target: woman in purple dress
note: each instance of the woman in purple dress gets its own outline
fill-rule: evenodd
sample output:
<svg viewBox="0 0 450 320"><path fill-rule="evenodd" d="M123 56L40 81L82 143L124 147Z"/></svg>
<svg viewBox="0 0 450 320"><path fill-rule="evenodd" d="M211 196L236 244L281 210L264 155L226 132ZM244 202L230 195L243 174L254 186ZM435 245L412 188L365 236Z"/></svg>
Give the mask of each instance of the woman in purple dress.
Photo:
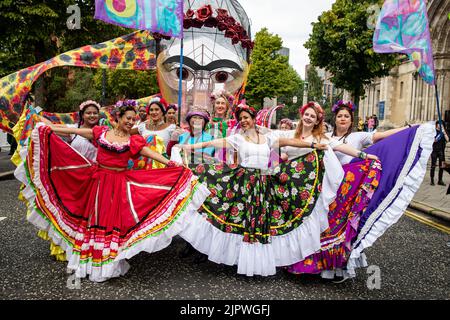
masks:
<svg viewBox="0 0 450 320"><path fill-rule="evenodd" d="M353 159L342 154L336 153L343 166L345 173L345 177L340 187L336 200L330 207L330 211L328 215L330 228L321 234L322 247L320 251L289 267L288 271L292 273L307 273L320 274L325 278L343 277L344 279L355 276L355 268L368 266L363 250L369 247L392 225L399 219L422 182L426 169L426 164L431 152L434 133L433 126L429 124L408 128L395 129L380 133L353 133L351 129L353 125L353 104L341 101L332 108L336 115L336 127L331 137L357 148L362 148L373 142L377 142L365 151L377 155L383 165L383 171L377 170L376 164Z"/></svg>

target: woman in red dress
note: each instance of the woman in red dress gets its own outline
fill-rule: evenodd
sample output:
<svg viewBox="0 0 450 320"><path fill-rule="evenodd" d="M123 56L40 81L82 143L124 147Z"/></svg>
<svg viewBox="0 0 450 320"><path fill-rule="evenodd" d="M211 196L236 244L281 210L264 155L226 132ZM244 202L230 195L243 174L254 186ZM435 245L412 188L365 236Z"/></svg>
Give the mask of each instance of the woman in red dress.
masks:
<svg viewBox="0 0 450 320"><path fill-rule="evenodd" d="M168 160L145 146L145 140L139 135L129 135L135 122L136 112L133 107L125 105L118 110L118 126L112 130L104 126L97 126L92 129L76 128L64 128L39 124L33 131L24 165L16 175L27 186L26 195L32 212L28 220L41 229L46 230L54 242L65 250L69 269L75 272L76 277L88 277L93 281L102 281L125 274L130 267L125 260L142 251L153 252L163 249L169 245L173 236L182 231L187 212L198 209L209 194L206 187L198 182L190 170ZM97 164L91 162L53 133L77 134L91 140L98 147ZM126 170L128 159L140 156L146 156L167 165L167 168L152 170Z"/></svg>

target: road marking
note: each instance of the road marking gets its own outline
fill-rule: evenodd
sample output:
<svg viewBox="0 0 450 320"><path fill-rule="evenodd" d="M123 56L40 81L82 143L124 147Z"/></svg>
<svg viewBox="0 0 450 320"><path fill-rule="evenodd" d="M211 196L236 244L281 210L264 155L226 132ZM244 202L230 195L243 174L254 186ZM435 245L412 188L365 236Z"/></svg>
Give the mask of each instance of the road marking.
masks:
<svg viewBox="0 0 450 320"><path fill-rule="evenodd" d="M7 218L8 217L0 217L0 221L1 221Z"/></svg>
<svg viewBox="0 0 450 320"><path fill-rule="evenodd" d="M443 225L437 223L431 220L424 217L418 215L409 211L406 211L405 214L409 217L411 218L427 225L435 228L448 234L450 234L450 228Z"/></svg>

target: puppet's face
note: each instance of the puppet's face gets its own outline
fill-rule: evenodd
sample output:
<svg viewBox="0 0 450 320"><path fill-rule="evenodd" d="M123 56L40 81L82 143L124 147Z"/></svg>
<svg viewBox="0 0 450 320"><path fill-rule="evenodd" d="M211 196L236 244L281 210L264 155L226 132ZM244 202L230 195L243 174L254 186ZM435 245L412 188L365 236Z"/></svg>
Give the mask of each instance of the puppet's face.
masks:
<svg viewBox="0 0 450 320"><path fill-rule="evenodd" d="M223 37L220 42L213 36L206 34L186 31L184 40L183 67L181 74L183 98L182 106L185 110L194 105L206 106L211 113L212 109L211 93L218 90L223 89L233 94L240 89L248 74L248 67L240 48L231 44L231 40ZM180 68L180 52L181 46L179 38L161 42L166 48L158 57L157 68L159 85L163 96L168 103L178 103ZM214 29L207 28L212 32Z"/></svg>

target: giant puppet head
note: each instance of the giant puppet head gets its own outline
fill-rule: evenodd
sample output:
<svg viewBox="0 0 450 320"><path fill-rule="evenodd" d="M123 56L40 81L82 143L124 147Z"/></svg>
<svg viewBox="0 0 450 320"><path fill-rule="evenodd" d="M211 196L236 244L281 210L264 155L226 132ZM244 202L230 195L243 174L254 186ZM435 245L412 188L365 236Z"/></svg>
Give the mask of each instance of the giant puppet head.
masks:
<svg viewBox="0 0 450 320"><path fill-rule="evenodd" d="M218 90L225 90L237 96L247 79L250 51L253 46L251 39L250 26L248 18L244 10L237 0L185 0L184 5L185 14L184 18L183 63L182 71L180 76L180 63L181 39L161 37L161 51L157 60L157 66L158 80L161 92L166 101L170 103L178 103L179 85L179 77L182 77L183 116L193 105L205 106L212 112L211 94Z"/></svg>

